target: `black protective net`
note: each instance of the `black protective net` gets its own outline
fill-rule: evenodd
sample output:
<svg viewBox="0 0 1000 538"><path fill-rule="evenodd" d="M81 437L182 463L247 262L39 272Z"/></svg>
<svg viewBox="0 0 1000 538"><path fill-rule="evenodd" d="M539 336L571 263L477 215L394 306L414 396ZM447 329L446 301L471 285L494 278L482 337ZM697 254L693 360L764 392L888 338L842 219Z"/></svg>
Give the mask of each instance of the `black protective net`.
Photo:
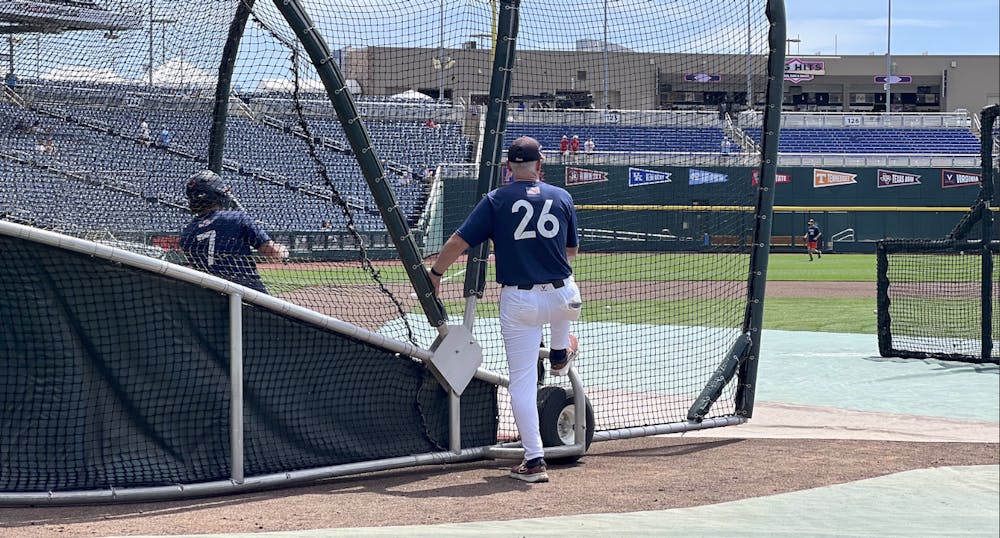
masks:
<svg viewBox="0 0 1000 538"><path fill-rule="evenodd" d="M545 0L520 2L520 25L503 134L485 131L501 1L301 1L343 75L371 144L362 151L376 155L385 175L367 179L308 54L272 1L104 0L71 17L56 8L65 1L26 2L48 5L46 18L29 19L0 7L0 19L16 30L7 36L14 76L0 100L0 216L184 264L180 233L192 219L184 194L185 180L208 165L219 67L226 43L241 35L232 78L221 176L252 220L292 255L285 263L250 255L267 293L393 338L429 347L438 333L427 321L385 224L369 182L390 186L392 211L402 215L424 256L433 256L479 197L475 182L484 141L495 135L502 146L523 133L540 139L546 153L545 180L566 187L577 201L582 244L574 269L586 302L583 319L575 328L583 349L578 365L602 430L685 422L688 409L744 328L758 192L751 171L760 166L760 147L741 129L762 128L769 50L766 0L676 3L623 0L573 4ZM247 339L257 339L276 356L247 368L270 388L252 393L263 402L276 402L300 383L347 394L403 384L430 400L426 374L411 362L249 308L257 323ZM263 404L247 409L248 421L261 427L287 420L284 432L252 445L253 472L342 461L329 455L339 441L317 441L309 429L330 427L331 407L273 409ZM153 315L120 294L109 305L102 289L71 280L92 298L94 330L115 341L123 329L136 341L168 339L152 357L201 343L188 333L162 334L153 326L125 325L121 313L152 323ZM475 336L485 350L484 368L507 373L498 327L495 283L476 306ZM461 263L447 277L441 296L453 321L464 315ZM429 435L369 448L371 458L407 450L433 450L441 438ZM433 411L413 419L414 394L408 392L385 403L433 432L442 425ZM188 366L218 384L225 370L218 355ZM504 391L500 390L498 438L516 436ZM735 408L735 383L725 389L709 416L731 416ZM214 430L196 450L217 458L225 436ZM475 420L488 425L497 413L473 395ZM221 476L221 460L178 478ZM143 278L145 294L176 285ZM367 421L364 409L338 423L352 427ZM87 360L70 341L67 364ZM244 32L231 22L240 10L249 11ZM32 312L22 318L8 318L41 322L50 312ZM224 428L224 415L206 413L213 427ZM83 28L81 16L100 20ZM484 440L477 425L469 435Z"/></svg>
<svg viewBox="0 0 1000 538"><path fill-rule="evenodd" d="M1000 353L995 340L1000 331L1000 321L995 313L1000 297L1000 278L996 266L996 258L1000 248L1000 234L995 215L998 170L994 144L988 135L1000 114L1000 106L994 104L980 112L982 128L980 190L968 211L945 238L938 240L914 240L892 239L880 241L877 248L878 306L878 336L881 355L908 358L934 358L967 362L985 362L1000 363Z"/></svg>
<svg viewBox="0 0 1000 538"><path fill-rule="evenodd" d="M572 326L582 349L577 365L595 409L598 430L680 422L740 333L746 312L757 192L751 176L760 151L737 126L741 117L760 127L762 118L752 108L765 102L768 25L763 3L586 3L574 5L522 1L501 147L524 134L538 139L547 158L543 167L544 181L565 187L575 199L582 243L572 268L585 302L582 318ZM473 167L443 166L442 240L454 231L479 197ZM497 322L498 289L489 266L485 294L475 311L492 369L505 368ZM454 318L464 313L462 282L469 267L459 263L444 279L444 294ZM733 414L735 386L726 387L709 416ZM456 67L468 64L468 52L457 50Z"/></svg>
<svg viewBox="0 0 1000 538"><path fill-rule="evenodd" d="M879 343L882 356L934 358L972 362L1000 362L1000 352L994 344L990 350L984 349L984 311L989 329L985 337L997 333L997 320L991 314L991 308L984 309L983 253L976 245L962 242L897 240L882 242L878 251L879 289ZM991 303L995 304L1000 296L996 272L991 270L992 278ZM999 247L995 244L990 254L995 257Z"/></svg>
<svg viewBox="0 0 1000 538"><path fill-rule="evenodd" d="M0 266L0 343L0 403L6 414L0 425L0 487L5 491L47 491L164 485L227 479L230 475L228 297L139 270L0 235L5 261ZM448 404L446 395L421 363L250 305L243 305L245 468L250 476L446 450L448 445ZM473 380L462 399L463 447L477 447L495 443L496 421L495 386Z"/></svg>

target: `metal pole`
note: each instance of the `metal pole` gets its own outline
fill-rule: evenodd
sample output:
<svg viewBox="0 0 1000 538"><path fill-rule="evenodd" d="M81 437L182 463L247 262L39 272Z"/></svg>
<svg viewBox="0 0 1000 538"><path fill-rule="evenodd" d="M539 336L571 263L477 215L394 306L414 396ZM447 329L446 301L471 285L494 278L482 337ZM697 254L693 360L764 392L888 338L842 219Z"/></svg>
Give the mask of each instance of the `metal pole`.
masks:
<svg viewBox="0 0 1000 538"><path fill-rule="evenodd" d="M752 19L751 4L750 0L747 0L747 43L746 66L746 83L747 89L746 104L747 110L753 110L754 102L751 69L752 64L751 60L752 46L752 39L751 35Z"/></svg>
<svg viewBox="0 0 1000 538"><path fill-rule="evenodd" d="M609 67L608 52L608 0L604 0L603 5L604 10L603 19L603 96L604 111L609 109L608 88Z"/></svg>
<svg viewBox="0 0 1000 538"><path fill-rule="evenodd" d="M228 115L229 100L235 63L241 41L250 12L254 6L255 0L245 0L238 3L234 16L231 22L218 69L218 75L212 119L208 151L208 168L221 175L226 134L226 122Z"/></svg>
<svg viewBox="0 0 1000 538"><path fill-rule="evenodd" d="M891 28L891 0L888 0L887 34L886 74L886 79L884 87L885 91L885 109L887 116L891 111Z"/></svg>
<svg viewBox="0 0 1000 538"><path fill-rule="evenodd" d="M481 164L478 172L477 199L482 197L499 184L503 164L502 148L507 127L507 106L510 96L519 24L520 0L501 0L491 75L489 95L490 99L487 105L483 140L479 160ZM473 298L482 298L486 282L486 271L490 248L489 240L470 249L464 283L464 296L467 300L466 312L474 311L474 303L469 301ZM471 325L471 320L466 319L467 327Z"/></svg>
<svg viewBox="0 0 1000 538"><path fill-rule="evenodd" d="M243 383L243 351L242 296L238 293L229 295L230 343L230 432L231 466L230 477L235 484L242 484L245 478L244 457L244 431L243 408L244 404Z"/></svg>
<svg viewBox="0 0 1000 538"><path fill-rule="evenodd" d="M150 0L149 5L149 20L150 24L149 31L149 49L148 53L149 65L148 63L149 71L149 87L152 88L153 84L154 40L153 31L154 7L154 0Z"/></svg>
<svg viewBox="0 0 1000 538"><path fill-rule="evenodd" d="M748 303L743 326L743 334L749 334L751 341L749 350L739 369L739 375L735 398L738 416L751 417L755 399L756 383L763 323L763 312L773 215L775 183L778 161L778 145L783 88L783 71L785 58L781 51L782 44L786 39L786 20L783 0L768 0L767 5L767 17L771 24L768 37L769 55L767 70L766 102L764 108L760 172L755 215L756 221L753 245L751 249L751 273L748 284Z"/></svg>
<svg viewBox="0 0 1000 538"><path fill-rule="evenodd" d="M442 102L444 98L444 77L445 63L443 50L444 48L444 0L440 0L439 5L439 45L438 58L439 62L438 67L439 77L439 83L438 87L439 91L438 97L438 101Z"/></svg>

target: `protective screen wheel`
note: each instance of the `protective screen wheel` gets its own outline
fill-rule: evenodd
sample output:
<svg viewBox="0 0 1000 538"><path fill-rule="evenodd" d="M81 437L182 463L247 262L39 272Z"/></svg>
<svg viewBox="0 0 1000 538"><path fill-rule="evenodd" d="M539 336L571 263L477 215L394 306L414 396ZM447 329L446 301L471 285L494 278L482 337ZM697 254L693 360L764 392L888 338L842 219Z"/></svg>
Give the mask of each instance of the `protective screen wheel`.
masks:
<svg viewBox="0 0 1000 538"><path fill-rule="evenodd" d="M568 390L555 386L544 386L539 389L537 399L539 411L539 425L543 446L548 447L570 445L574 444L575 411L574 396L572 389ZM595 426L594 410L588 398L586 404L586 438L585 446L588 450L594 436ZM545 458L548 462L558 464L574 463L580 459L582 455L554 458Z"/></svg>

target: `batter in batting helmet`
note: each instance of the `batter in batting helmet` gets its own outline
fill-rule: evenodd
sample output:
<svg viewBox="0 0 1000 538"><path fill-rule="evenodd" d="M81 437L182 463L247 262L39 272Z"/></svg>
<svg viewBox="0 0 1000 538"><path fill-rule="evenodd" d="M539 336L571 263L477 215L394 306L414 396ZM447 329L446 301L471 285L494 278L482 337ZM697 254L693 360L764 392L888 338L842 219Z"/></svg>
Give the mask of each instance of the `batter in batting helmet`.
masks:
<svg viewBox="0 0 1000 538"><path fill-rule="evenodd" d="M219 175L210 170L202 170L190 176L186 184L185 192L191 211L196 214L201 214L214 208L229 209L233 206L233 200L230 189L223 181Z"/></svg>

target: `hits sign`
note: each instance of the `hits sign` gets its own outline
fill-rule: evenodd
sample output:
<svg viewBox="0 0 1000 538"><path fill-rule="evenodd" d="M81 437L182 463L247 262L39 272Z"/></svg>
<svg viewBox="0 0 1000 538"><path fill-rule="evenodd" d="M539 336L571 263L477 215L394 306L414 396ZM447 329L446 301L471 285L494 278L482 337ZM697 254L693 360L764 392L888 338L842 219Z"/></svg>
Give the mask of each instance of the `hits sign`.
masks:
<svg viewBox="0 0 1000 538"><path fill-rule="evenodd" d="M803 81L813 80L816 75L825 75L825 62L821 61L809 61L796 58L786 60L784 68L784 80L796 83Z"/></svg>

